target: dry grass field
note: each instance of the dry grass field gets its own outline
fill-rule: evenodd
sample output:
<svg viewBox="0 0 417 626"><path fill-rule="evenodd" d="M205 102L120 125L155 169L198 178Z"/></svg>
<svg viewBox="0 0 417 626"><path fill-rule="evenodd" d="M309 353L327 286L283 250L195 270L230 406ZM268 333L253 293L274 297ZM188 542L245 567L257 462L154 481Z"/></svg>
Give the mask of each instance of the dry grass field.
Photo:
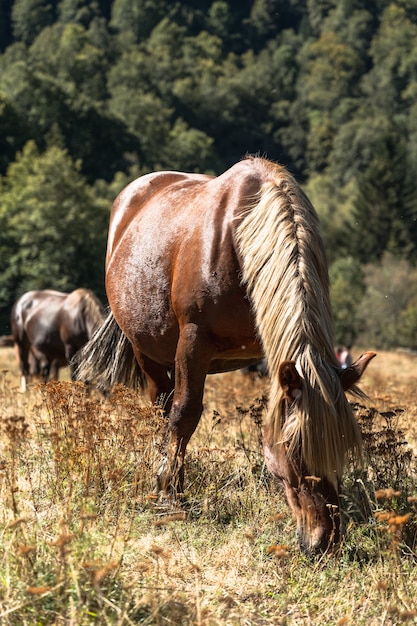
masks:
<svg viewBox="0 0 417 626"><path fill-rule="evenodd" d="M238 372L208 378L203 419L190 445L186 463L186 507L181 510L160 509L154 497L154 477L164 445L162 418L147 400L119 387L109 399L86 395L82 386L70 383L64 371L63 382L33 387L25 395L19 392L19 378L12 349L3 347L0 351L0 623L6 625L64 625L105 624L268 626L277 625L391 625L417 622L417 543L416 539L417 483L416 356L400 353L379 353L368 369L361 385L370 397L370 406L355 406L364 434L365 451L364 466L347 470L343 496L347 534L338 554L314 559L301 555L297 546L294 523L279 486L272 482L263 466L260 443L261 421L269 381L249 378Z"/></svg>

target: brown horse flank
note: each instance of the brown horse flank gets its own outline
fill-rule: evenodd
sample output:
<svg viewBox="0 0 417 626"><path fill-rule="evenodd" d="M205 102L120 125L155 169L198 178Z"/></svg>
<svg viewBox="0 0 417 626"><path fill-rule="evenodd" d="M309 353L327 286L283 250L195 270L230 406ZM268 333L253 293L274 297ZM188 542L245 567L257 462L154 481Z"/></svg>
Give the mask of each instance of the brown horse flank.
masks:
<svg viewBox="0 0 417 626"><path fill-rule="evenodd" d="M265 460L273 475L283 482L287 498L296 519L300 547L307 552L325 550L339 542L341 532L338 491L347 455L360 453L362 437L343 390L361 394L355 385L374 353L365 353L352 367L341 372L335 357L327 265L316 212L292 176L283 167L260 158L246 158L218 177L174 172L150 173L129 184L114 202L110 221L106 267L106 288L112 314L80 354L78 377L108 391L115 382L143 385L146 377L152 401L162 401L169 418L171 440L169 456L158 475L161 491L182 490L184 452L201 416L205 375L244 367L266 356L269 367L271 390L264 440Z"/></svg>
<svg viewBox="0 0 417 626"><path fill-rule="evenodd" d="M45 382L51 377L57 379L59 368L67 366L75 354L89 339L97 328L103 323L104 311L102 304L90 290L79 288L69 294L51 290L30 291L21 296L13 306L11 314L11 328L15 346L15 350L22 377L21 388L26 391L28 376L41 376Z"/></svg>

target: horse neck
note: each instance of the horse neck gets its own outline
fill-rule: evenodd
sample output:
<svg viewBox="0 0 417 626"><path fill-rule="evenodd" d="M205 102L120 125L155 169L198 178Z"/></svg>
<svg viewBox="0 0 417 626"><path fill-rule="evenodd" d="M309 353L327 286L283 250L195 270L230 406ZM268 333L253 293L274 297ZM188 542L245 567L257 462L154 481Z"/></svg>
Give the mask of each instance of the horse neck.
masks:
<svg viewBox="0 0 417 626"><path fill-rule="evenodd" d="M277 167L261 189L257 200L247 212L237 230L237 236L242 265L243 278L253 305L258 329L271 370L277 370L281 361L285 359L296 359L310 345L331 362L335 363L333 325L331 312L327 263L317 217L314 209L293 178L282 168Z"/></svg>
<svg viewBox="0 0 417 626"><path fill-rule="evenodd" d="M86 304L84 317L85 319L86 329L89 339L95 331L102 323L104 319L104 313L100 302L95 298L95 297L91 296L86 299L85 306Z"/></svg>
<svg viewBox="0 0 417 626"><path fill-rule="evenodd" d="M237 238L242 266L243 279L253 306L258 331L270 369L271 387L267 422L272 443L290 441L290 450L301 455L307 468L334 483L342 472L347 450L360 447L360 434L336 374L337 361L334 352L334 337L330 301L327 263L317 217L314 209L293 178L281 167L270 170L253 206L249 208L237 229ZM302 380L302 392L291 420L283 415L283 395L278 378L279 364L286 359L295 361Z"/></svg>
<svg viewBox="0 0 417 626"><path fill-rule="evenodd" d="M85 333L89 339L100 324L103 322L104 316L104 312L101 303L92 292L83 289L79 289L74 292L70 296L76 295L78 298L77 306L80 313L77 317Z"/></svg>

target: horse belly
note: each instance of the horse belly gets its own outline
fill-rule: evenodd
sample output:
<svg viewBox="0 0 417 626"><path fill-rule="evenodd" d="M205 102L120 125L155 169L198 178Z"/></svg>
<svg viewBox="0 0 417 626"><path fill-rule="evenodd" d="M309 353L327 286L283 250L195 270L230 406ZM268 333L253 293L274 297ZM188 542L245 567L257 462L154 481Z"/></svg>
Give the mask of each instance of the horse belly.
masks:
<svg viewBox="0 0 417 626"><path fill-rule="evenodd" d="M47 358L52 359L63 359L65 356L65 351L64 346L61 340L58 332L52 332L50 333L44 333L38 336L34 337L32 344L37 352L44 354Z"/></svg>
<svg viewBox="0 0 417 626"><path fill-rule="evenodd" d="M63 344L60 338L59 330L56 326L56 319L54 315L50 315L45 311L42 310L40 315L37 310L27 319L26 326L26 332L30 342L37 352L44 355L49 359L59 359L66 355Z"/></svg>

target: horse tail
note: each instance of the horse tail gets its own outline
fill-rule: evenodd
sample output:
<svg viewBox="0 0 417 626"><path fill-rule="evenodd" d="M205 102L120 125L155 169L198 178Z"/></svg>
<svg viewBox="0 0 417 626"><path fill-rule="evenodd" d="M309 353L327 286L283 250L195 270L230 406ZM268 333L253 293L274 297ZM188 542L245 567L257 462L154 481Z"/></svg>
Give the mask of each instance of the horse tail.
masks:
<svg viewBox="0 0 417 626"><path fill-rule="evenodd" d="M133 389L146 389L146 378L135 357L131 343L118 325L111 310L102 324L93 334L90 340L77 352L70 365L74 368L74 379L95 386L104 394L108 394L116 383L123 384Z"/></svg>
<svg viewBox="0 0 417 626"><path fill-rule="evenodd" d="M22 298L19 298L14 304L12 308L10 317L11 329L14 343L16 344L19 340L21 341L24 335L24 325L22 311L22 304L21 302Z"/></svg>

